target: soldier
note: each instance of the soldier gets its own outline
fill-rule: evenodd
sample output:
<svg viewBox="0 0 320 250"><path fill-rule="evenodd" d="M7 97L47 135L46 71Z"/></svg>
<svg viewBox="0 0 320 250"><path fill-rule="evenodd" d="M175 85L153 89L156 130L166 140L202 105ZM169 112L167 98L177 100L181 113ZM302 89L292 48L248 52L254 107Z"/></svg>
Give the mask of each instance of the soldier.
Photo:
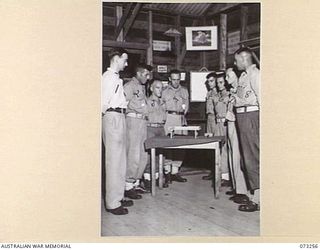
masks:
<svg viewBox="0 0 320 250"><path fill-rule="evenodd" d="M117 215L123 215L128 213L126 206L134 205L132 200L127 201L123 200L125 186L126 164L127 160L126 153L126 134L125 111L127 107L127 103L124 95L123 86L123 82L118 73L123 70L127 66L128 54L124 49L113 49L109 52L110 66L103 75L102 80L102 94L101 98L102 104L102 136L105 147L105 154L106 158L105 163L105 183L106 187L105 200L105 207L108 212Z"/></svg>
<svg viewBox="0 0 320 250"><path fill-rule="evenodd" d="M213 98L217 95L217 91L215 85L215 74L216 73L212 72L206 76L206 82L205 82L207 90L208 90L206 98L206 104L207 124L207 133L210 133L214 135L214 132L216 124L214 107L213 102ZM205 176L202 177L203 180L210 180L212 179L214 175L212 171L211 171L209 175Z"/></svg>
<svg viewBox="0 0 320 250"><path fill-rule="evenodd" d="M169 130L170 127L186 125L186 121L185 116L187 114L189 107L189 95L188 90L184 87L180 85L180 71L176 70L171 70L169 80L170 80L170 84L167 89L164 90L162 96L164 103L165 101L167 117L166 122L164 128L165 128L165 132L167 135L170 131ZM181 177L178 173L179 169L182 164L184 154L180 151L175 153L175 155L172 155L168 158L173 158L172 165L171 173L172 175L170 180L180 182L186 182L187 179ZM176 134L183 134L184 131L178 132L177 130Z"/></svg>
<svg viewBox="0 0 320 250"><path fill-rule="evenodd" d="M160 80L154 80L150 86L151 96L147 100L148 111L147 134L147 139L156 136L165 136L164 126L166 119L166 110L165 105L161 98L162 94L163 85ZM144 180L145 188L149 190L151 186L150 183L150 161L149 159L144 175ZM164 167L165 181L163 187L168 187L169 178L169 174L171 170L171 166L166 163ZM147 158L150 159L150 157ZM157 172L156 175L157 177Z"/></svg>
<svg viewBox="0 0 320 250"><path fill-rule="evenodd" d="M227 121L227 127L228 147L228 151L229 161L233 190L226 193L227 194L234 194L230 199L237 203L242 203L248 201L248 190L247 188L244 174L241 168L241 160L239 146L238 137L235 125L235 116L233 106L229 101L228 108L226 117ZM230 93L235 93L237 89L238 83L238 78L236 74L232 68L228 68L226 72L226 79L230 87Z"/></svg>
<svg viewBox="0 0 320 250"><path fill-rule="evenodd" d="M259 123L260 89L260 71L253 62L251 49L245 48L240 48L235 54L236 67L240 70L244 70L239 79L237 91L232 100L236 108L236 119L239 130L239 136L246 172L247 173L250 187L254 194L250 201L239 206L239 211L250 212L259 210L260 196L260 184L259 180L260 176L259 153Z"/></svg>
<svg viewBox="0 0 320 250"><path fill-rule="evenodd" d="M141 195L137 193L137 189L140 189L140 180L144 172L147 162L147 153L144 147L144 142L147 137L147 116L148 114L145 84L146 84L150 77L150 72L147 65L142 64L138 64L135 69L135 75L129 83L125 84L124 89L128 106L126 113L127 139L127 168L125 192L125 196L132 199L142 199Z"/></svg>

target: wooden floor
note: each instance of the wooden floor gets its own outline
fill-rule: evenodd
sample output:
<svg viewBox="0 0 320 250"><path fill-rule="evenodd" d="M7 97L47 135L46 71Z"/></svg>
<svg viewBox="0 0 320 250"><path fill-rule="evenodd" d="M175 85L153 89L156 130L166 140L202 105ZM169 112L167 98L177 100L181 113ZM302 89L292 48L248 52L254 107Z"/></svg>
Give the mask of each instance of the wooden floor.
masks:
<svg viewBox="0 0 320 250"><path fill-rule="evenodd" d="M173 182L168 188L161 190L157 189L157 194L153 198L150 193L144 194L141 200L134 201L134 206L129 208L129 214L122 216L116 216L106 212L102 206L102 236L255 236L259 235L259 212L248 213L237 211L238 205L229 200L229 196L225 195L226 188L221 188L221 192L220 199L214 199L210 181L205 181L200 178L208 172L190 170L184 173L189 182L183 183Z"/></svg>

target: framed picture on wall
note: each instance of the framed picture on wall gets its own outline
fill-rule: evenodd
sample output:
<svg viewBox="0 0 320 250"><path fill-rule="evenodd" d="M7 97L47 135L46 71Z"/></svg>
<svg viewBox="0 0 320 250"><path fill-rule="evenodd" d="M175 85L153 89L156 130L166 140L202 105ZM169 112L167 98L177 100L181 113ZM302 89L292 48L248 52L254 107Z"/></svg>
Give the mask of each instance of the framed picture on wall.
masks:
<svg viewBox="0 0 320 250"><path fill-rule="evenodd" d="M196 27L186 27L186 49L189 50L217 50L218 47L217 42L217 26L200 26Z"/></svg>

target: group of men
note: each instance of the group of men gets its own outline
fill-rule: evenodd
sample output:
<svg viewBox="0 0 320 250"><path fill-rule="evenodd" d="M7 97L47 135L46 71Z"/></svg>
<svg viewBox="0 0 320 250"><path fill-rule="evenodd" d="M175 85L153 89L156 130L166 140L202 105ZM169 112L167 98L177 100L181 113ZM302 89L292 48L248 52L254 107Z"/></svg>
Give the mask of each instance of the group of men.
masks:
<svg viewBox="0 0 320 250"><path fill-rule="evenodd" d="M260 187L259 178L260 174L259 153L259 120L260 98L260 71L253 62L253 54L251 50L247 48L241 48L235 54L235 65L237 69L229 68L225 71L216 72L208 74L206 84L208 91L206 100L207 124L207 132L217 136L224 136L227 142L222 145L221 157L222 185L228 185L230 178L232 182L232 190L225 192L229 195L234 195L229 199L236 203L240 204L238 210L246 212L251 212L258 211L260 206ZM213 173L203 177L203 179L208 180L213 178ZM240 72L239 79L235 71Z"/></svg>
<svg viewBox="0 0 320 250"><path fill-rule="evenodd" d="M124 70L128 63L128 55L127 51L121 48L114 48L109 53L110 66L103 75L102 80L102 136L105 147L105 184L106 190L104 199L106 211L116 215L123 215L129 213L127 208L133 205L133 199L137 200L142 198L142 194L146 192L145 187L150 187L150 173L148 165L150 165L148 154L145 150L144 143L147 138L155 136L164 136L169 133L170 126L180 126L186 124L185 116L188 111L189 105L189 95L187 89L180 85L180 72L176 70L171 71L169 79L171 84L164 87L162 81L155 79L151 79L151 66L139 63L135 68L135 76L128 82L124 85L122 80L119 76L119 72ZM175 159L172 155L165 162L164 171L166 179L164 187L167 187L169 182L173 181L182 182L188 181L177 173L182 163L181 158ZM146 82L151 83L150 90L153 93L148 98L146 95ZM141 180L145 181L142 186Z"/></svg>

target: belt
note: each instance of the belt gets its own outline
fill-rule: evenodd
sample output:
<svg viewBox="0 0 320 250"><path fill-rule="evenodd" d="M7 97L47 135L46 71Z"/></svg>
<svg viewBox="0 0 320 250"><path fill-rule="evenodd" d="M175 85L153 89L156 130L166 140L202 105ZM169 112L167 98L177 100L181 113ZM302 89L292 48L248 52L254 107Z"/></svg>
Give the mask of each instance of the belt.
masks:
<svg viewBox="0 0 320 250"><path fill-rule="evenodd" d="M170 111L168 109L167 113L169 114L180 115L184 115L184 112Z"/></svg>
<svg viewBox="0 0 320 250"><path fill-rule="evenodd" d="M120 108L110 108L105 111L107 112L112 112L125 113L126 111L126 109Z"/></svg>
<svg viewBox="0 0 320 250"><path fill-rule="evenodd" d="M219 122L225 122L227 120L224 118L217 118L216 121Z"/></svg>
<svg viewBox="0 0 320 250"><path fill-rule="evenodd" d="M148 123L147 126L150 127L156 128L160 128L164 127L164 124L162 123Z"/></svg>
<svg viewBox="0 0 320 250"><path fill-rule="evenodd" d="M236 113L244 113L248 112L259 111L259 107L257 106L246 106L244 107L240 107L236 108Z"/></svg>
<svg viewBox="0 0 320 250"><path fill-rule="evenodd" d="M147 116L141 114L135 113L127 113L126 116L129 117L136 118L140 119L147 120Z"/></svg>

